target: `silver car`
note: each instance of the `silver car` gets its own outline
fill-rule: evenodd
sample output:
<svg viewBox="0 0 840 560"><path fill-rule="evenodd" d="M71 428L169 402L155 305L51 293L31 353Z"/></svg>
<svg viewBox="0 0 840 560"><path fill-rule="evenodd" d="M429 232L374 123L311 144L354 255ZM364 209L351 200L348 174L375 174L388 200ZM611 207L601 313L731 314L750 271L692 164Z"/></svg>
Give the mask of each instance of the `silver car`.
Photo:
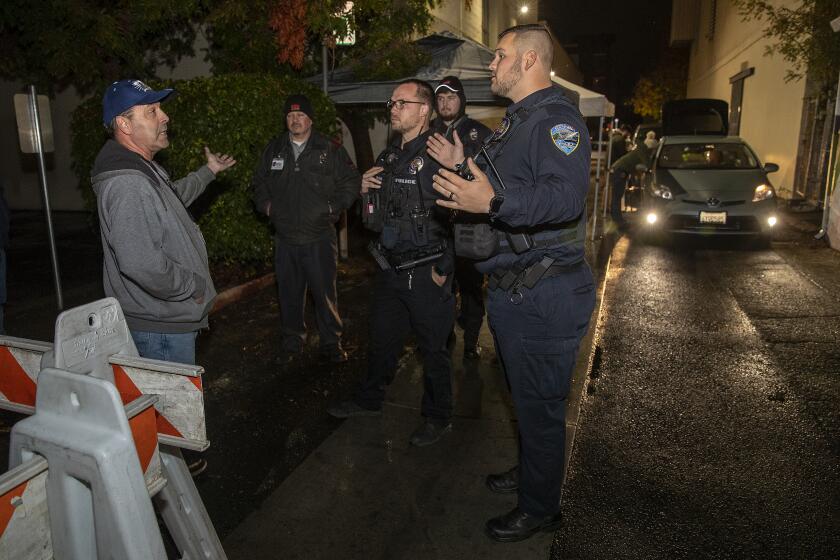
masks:
<svg viewBox="0 0 840 560"><path fill-rule="evenodd" d="M778 164L762 163L742 138L731 136L675 136L663 138L652 161L652 167L644 173L640 217L642 222L641 226L647 233L664 232L683 234L746 235L759 236L768 241L778 220L775 189L766 175L779 170Z"/></svg>

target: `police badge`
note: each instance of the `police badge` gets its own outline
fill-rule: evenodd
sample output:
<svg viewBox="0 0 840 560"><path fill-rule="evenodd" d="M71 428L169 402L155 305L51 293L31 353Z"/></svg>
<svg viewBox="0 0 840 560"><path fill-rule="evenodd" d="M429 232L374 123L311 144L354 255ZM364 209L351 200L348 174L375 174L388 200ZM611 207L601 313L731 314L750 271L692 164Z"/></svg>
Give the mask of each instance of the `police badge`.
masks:
<svg viewBox="0 0 840 560"><path fill-rule="evenodd" d="M409 165L408 170L410 174L415 174L419 172L423 168L424 164L423 158L418 156L418 157L411 161Z"/></svg>
<svg viewBox="0 0 840 560"><path fill-rule="evenodd" d="M557 148L561 150L564 154L569 155L577 149L580 141L580 133L571 126L564 123L560 123L551 128L550 133L551 138Z"/></svg>

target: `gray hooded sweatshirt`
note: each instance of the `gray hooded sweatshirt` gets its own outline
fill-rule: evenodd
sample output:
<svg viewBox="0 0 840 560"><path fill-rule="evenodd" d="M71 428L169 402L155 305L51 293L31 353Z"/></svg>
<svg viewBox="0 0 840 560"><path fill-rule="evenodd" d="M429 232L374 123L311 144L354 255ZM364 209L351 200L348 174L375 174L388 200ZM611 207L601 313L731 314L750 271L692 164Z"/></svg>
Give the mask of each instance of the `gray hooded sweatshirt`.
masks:
<svg viewBox="0 0 840 560"><path fill-rule="evenodd" d="M216 294L209 272L207 252L202 234L186 209L216 176L205 166L173 183L163 168L109 139L98 155L91 174L96 197L104 256L103 282L105 294L119 300L130 330L166 333L184 333L198 330L207 326L207 317Z"/></svg>

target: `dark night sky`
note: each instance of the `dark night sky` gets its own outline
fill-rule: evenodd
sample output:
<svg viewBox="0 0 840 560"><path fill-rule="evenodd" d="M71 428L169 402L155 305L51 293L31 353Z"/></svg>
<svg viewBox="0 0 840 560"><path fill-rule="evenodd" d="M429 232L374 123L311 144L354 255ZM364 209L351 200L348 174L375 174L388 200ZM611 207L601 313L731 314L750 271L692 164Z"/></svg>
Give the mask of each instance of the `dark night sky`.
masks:
<svg viewBox="0 0 840 560"><path fill-rule="evenodd" d="M637 0L633 1L597 0L540 0L539 18L547 20L561 44L576 43L581 36L603 34L616 36L609 51L608 75L609 83L607 95L616 105L620 118L625 116L618 105L627 101L640 74L655 67L663 50L667 48L670 28L671 0Z"/></svg>

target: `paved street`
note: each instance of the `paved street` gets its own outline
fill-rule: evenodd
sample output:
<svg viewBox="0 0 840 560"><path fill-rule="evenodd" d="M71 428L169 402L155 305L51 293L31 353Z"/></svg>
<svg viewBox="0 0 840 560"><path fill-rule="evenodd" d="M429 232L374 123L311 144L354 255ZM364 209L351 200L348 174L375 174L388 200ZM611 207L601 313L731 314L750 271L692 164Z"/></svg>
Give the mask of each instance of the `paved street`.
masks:
<svg viewBox="0 0 840 560"><path fill-rule="evenodd" d="M569 422L576 435L564 497L565 521L560 531L506 546L490 542L482 533L483 520L512 506L512 498L488 493L482 483L485 473L506 468L516 455L515 425L505 387L491 349L475 368L460 361L460 337L455 349L456 430L439 445L420 451L405 445L419 418L420 363L409 345L381 419L334 420L325 414L327 404L347 393L363 373L371 265L360 250L340 266L339 287L351 361L337 368L317 361L315 341L292 363L279 357L276 296L272 287L213 315L211 331L199 338L199 360L205 367L210 468L196 482L231 558L295 558L571 558L580 560L674 558L835 558L839 546L840 381L836 373L840 364L840 254L815 241L794 215L788 215L770 251L724 242L651 247L623 237L615 249L606 283L603 317L593 339L598 348L593 370L579 369L580 417ZM40 216L14 215L7 328L12 335L49 340L55 312ZM81 303L100 295L98 241L80 216L59 215L57 226L68 304ZM19 416L2 414L7 429ZM4 456L8 437L0 438ZM492 346L485 331L482 344Z"/></svg>
<svg viewBox="0 0 840 560"><path fill-rule="evenodd" d="M797 558L836 558L840 545L840 462L840 376L838 254L825 248L804 248L803 243L781 241L768 251L728 242L702 242L670 247L648 246L625 239L616 247L607 281L604 316L597 337L601 359L591 374L564 494L564 526L556 533L551 559Z"/></svg>

